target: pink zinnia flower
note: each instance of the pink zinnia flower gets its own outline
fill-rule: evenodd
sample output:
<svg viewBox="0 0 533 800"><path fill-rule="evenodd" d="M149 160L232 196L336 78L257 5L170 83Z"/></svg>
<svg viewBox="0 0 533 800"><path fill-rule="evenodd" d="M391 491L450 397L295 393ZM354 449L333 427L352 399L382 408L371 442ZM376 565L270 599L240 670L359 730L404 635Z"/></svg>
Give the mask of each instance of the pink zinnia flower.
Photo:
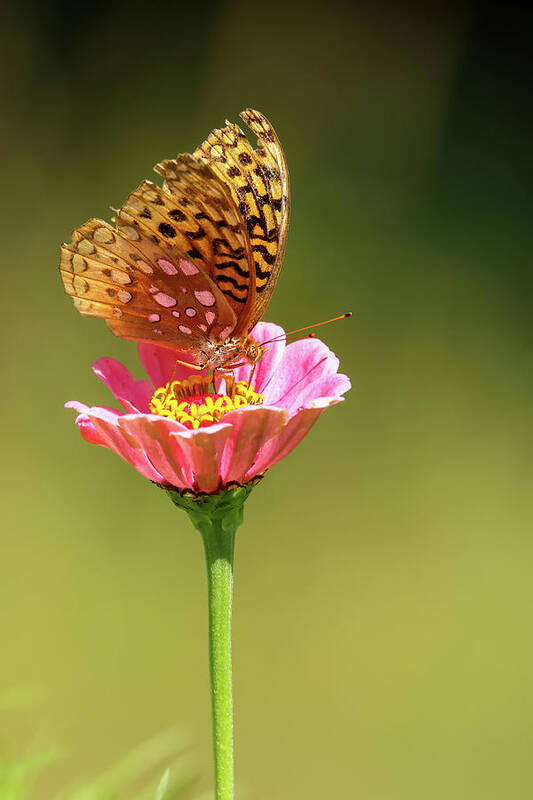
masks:
<svg viewBox="0 0 533 800"><path fill-rule="evenodd" d="M190 361L190 356L160 346L140 343L137 351L150 380L136 380L119 361L103 357L92 366L126 411L90 406L72 400L65 405L80 412L76 420L84 439L111 449L147 478L166 488L213 493L232 485L250 483L293 450L326 408L342 400L342 396L350 387L349 377L338 373L339 359L318 339L307 338L286 345L283 328L269 323L258 323L250 335L259 343L282 337L267 345L266 353L255 369L250 387L250 365L234 370L235 382L217 383L216 391L209 391L204 372L190 378L190 369L176 363L176 359Z"/></svg>

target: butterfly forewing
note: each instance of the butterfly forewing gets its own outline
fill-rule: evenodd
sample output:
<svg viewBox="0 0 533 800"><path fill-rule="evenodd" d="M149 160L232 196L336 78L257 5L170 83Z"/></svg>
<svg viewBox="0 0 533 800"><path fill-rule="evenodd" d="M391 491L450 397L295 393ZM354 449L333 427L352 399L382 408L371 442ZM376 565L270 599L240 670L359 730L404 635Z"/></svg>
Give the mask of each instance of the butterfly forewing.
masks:
<svg viewBox="0 0 533 800"><path fill-rule="evenodd" d="M212 280L188 258L180 258L174 253L171 261L167 252L136 227L123 225L116 229L103 221L94 219L81 226L73 232L71 244L62 246L61 273L66 291L73 296L76 307L82 314L104 317L115 334L124 338L154 342L193 351L199 349L202 341L209 337L222 340L230 334L235 325L235 315Z"/></svg>

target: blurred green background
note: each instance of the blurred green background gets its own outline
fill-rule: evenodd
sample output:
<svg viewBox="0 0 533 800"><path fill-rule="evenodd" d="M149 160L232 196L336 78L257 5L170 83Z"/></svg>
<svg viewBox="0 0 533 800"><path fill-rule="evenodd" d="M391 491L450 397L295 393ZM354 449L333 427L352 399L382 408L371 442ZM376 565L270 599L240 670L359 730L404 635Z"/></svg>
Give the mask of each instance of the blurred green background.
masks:
<svg viewBox="0 0 533 800"><path fill-rule="evenodd" d="M69 754L39 782L35 798L47 800L65 783L99 771L135 745L176 722L182 723L203 778L198 789L210 786L211 770L204 565L199 536L166 497L110 452L83 443L64 401L111 404L107 391L91 373L90 363L106 354L120 359L141 376L134 345L115 339L100 321L82 318L63 293L57 269L59 247L72 228L94 215L107 218L159 159L193 149L213 127L250 105L265 112L280 133L291 171L294 208L285 266L266 318L292 328L351 309L355 317L321 331L355 384L345 403L329 411L296 451L268 475L249 500L237 545L234 649L238 783L242 800L350 798L369 800L525 800L533 797L533 589L531 392L532 388L531 76L526 9L518 4L291 3L93 3L85 7L59 1L8 6L1 35L4 210L2 214L2 519L0 581L0 751L21 754L59 743Z"/></svg>

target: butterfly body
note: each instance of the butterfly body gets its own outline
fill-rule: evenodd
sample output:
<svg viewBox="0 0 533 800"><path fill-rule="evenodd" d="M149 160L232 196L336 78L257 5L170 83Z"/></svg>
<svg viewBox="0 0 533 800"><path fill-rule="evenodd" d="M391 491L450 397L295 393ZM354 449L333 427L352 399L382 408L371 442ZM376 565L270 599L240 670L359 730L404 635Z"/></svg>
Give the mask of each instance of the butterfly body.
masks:
<svg viewBox="0 0 533 800"><path fill-rule="evenodd" d="M192 155L184 154L156 165L155 171L165 179L162 186L145 180L127 199L114 218L115 227L95 218L73 230L71 242L62 246L60 270L65 289L82 314L104 318L114 334L122 338L161 344L166 347L190 353L197 366L221 369L241 363L257 363L264 351L248 334L266 310L280 270L285 249L290 207L288 173L282 149L272 126L261 113L248 109L240 115L257 136L258 147L254 149L241 129L232 123L214 131Z"/></svg>
<svg viewBox="0 0 533 800"><path fill-rule="evenodd" d="M200 351L198 359L198 366L204 369L222 369L240 365L244 362L253 365L259 361L264 354L265 349L251 337L247 336L238 338L234 337L230 338L223 342L218 342L209 340L205 343Z"/></svg>

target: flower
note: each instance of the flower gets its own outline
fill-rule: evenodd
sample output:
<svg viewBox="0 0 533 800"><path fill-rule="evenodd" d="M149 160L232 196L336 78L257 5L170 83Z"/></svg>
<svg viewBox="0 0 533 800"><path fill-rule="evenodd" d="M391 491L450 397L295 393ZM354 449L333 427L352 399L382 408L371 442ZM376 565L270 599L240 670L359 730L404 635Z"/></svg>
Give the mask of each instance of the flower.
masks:
<svg viewBox="0 0 533 800"><path fill-rule="evenodd" d="M340 401L351 385L348 377L337 372L340 361L318 338L306 338L287 345L283 328L270 323L258 323L250 335L260 344L267 342L265 355L256 366L250 383L250 365L240 366L231 375L219 378L213 390L209 391L210 380L204 371L190 377L190 369L175 362L189 360L190 356L156 345L138 343L139 356L150 380L136 380L119 361L102 357L92 368L123 406L124 411L103 407L89 407L75 400L65 405L78 411L77 423L84 440L111 449L147 478L163 487L212 494L230 486L248 484L291 452L307 433L326 408Z"/></svg>

